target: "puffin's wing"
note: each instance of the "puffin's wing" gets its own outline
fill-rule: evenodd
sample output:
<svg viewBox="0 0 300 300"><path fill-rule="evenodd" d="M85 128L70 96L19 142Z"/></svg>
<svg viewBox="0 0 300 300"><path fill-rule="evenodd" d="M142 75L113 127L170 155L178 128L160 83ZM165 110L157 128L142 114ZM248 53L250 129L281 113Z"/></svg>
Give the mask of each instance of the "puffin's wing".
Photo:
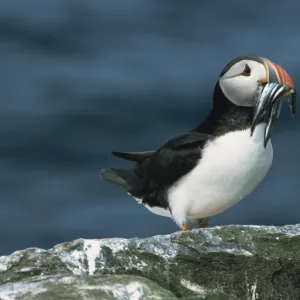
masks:
<svg viewBox="0 0 300 300"><path fill-rule="evenodd" d="M158 150L165 149L170 149L175 150L193 148L198 147L204 145L202 144L213 136L210 136L212 135L195 132L189 132L191 133L184 134L177 137L169 141Z"/></svg>
<svg viewBox="0 0 300 300"><path fill-rule="evenodd" d="M116 157L135 162L140 163L146 159L152 156L155 152L156 151L148 151L146 152L112 152L112 155L116 156Z"/></svg>
<svg viewBox="0 0 300 300"><path fill-rule="evenodd" d="M133 161L137 163L134 168L126 169L119 169L111 168L102 170L100 176L104 179L112 183L117 184L126 189L129 193L138 198L142 198L144 203L148 203L152 206L169 207L164 196L164 191L176 181L195 167L202 155L202 149L206 142L211 136L206 134L202 134L197 132L191 132L170 140L156 151L135 153L113 152L114 156Z"/></svg>
<svg viewBox="0 0 300 300"><path fill-rule="evenodd" d="M142 172L152 182L158 187L166 187L172 185L177 180L194 168L201 157L202 153L202 149L207 140L208 140L213 136L196 132L191 132L175 138L169 141L155 152L142 166Z"/></svg>

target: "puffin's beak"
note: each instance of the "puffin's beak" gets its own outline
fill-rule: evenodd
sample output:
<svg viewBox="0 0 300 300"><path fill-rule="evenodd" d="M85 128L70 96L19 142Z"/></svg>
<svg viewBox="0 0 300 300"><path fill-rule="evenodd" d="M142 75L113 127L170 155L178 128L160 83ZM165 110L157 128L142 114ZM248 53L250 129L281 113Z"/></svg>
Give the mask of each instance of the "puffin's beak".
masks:
<svg viewBox="0 0 300 300"><path fill-rule="evenodd" d="M275 63L274 63L267 59L264 59L264 64L266 69L267 77L268 78L263 78L259 81L269 83L278 83L282 85L286 85L292 88L293 90L294 86L294 85L292 80L289 74L282 67Z"/></svg>
<svg viewBox="0 0 300 300"><path fill-rule="evenodd" d="M251 136L256 126L268 111L269 116L265 133L265 139L264 143L266 147L266 145L271 136L275 126L276 120L278 119L281 109L282 100L286 97L290 96L289 102L290 110L294 116L296 109L296 93L293 82L290 76L282 67L277 64L272 62L264 57L263 62L266 69L267 78L262 78L257 82L259 83L256 95L256 105L254 111L253 119L251 129Z"/></svg>

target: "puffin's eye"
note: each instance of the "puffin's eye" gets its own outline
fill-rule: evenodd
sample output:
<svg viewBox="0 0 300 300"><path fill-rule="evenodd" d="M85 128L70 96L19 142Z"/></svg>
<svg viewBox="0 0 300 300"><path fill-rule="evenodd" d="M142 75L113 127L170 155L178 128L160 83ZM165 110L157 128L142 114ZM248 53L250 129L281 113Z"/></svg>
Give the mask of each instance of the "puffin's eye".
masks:
<svg viewBox="0 0 300 300"><path fill-rule="evenodd" d="M246 64L242 73L241 74L241 75L246 76L250 76L251 75L251 71L250 67Z"/></svg>

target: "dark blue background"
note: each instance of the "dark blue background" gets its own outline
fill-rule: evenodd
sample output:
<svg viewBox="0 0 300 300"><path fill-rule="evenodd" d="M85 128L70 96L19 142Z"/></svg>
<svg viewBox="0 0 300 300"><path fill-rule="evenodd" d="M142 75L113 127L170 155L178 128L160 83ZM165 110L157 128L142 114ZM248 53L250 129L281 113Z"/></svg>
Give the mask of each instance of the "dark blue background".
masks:
<svg viewBox="0 0 300 300"><path fill-rule="evenodd" d="M129 165L110 156L110 150L129 151L153 150L167 140L196 126L210 110L213 88L220 72L226 63L237 56L253 53L267 57L287 69L296 85L300 87L300 42L299 1L205 1L121 0L117 1L7 0L0 2L0 187L0 255L19 249L36 246L48 248L57 243L79 238L124 237L141 237L169 233L178 230L172 220L151 214L119 188L101 181L97 174L104 167ZM232 224L283 224L300 222L299 185L300 118L292 119L286 104L272 141L275 153L273 166L265 181L246 199L224 213L212 218L211 225Z"/></svg>

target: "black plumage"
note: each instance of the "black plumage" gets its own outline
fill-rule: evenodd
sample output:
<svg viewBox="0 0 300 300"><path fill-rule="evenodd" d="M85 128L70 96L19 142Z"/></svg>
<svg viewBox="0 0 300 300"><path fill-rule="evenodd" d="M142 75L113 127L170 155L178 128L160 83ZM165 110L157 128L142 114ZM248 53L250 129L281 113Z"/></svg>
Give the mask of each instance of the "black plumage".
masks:
<svg viewBox="0 0 300 300"><path fill-rule="evenodd" d="M133 196L137 198L142 198L142 202L150 206L168 207L168 203L166 197L166 191L173 183L192 169L201 157L201 150L206 141L212 137L211 135L195 132L191 132L170 140L156 151L150 152L132 153L112 152L115 156L136 162L134 168L126 170L120 169L107 169L102 171L101 175L104 179L122 186Z"/></svg>
<svg viewBox="0 0 300 300"><path fill-rule="evenodd" d="M168 188L184 175L193 169L197 163L201 158L202 150L206 142L230 131L239 130L250 127L253 114L253 108L237 106L232 103L226 98L217 82L214 90L213 103L213 109L204 121L190 132L170 140L156 151L142 152L137 153L111 152L115 156L127 160L135 162L135 167L126 170L113 168L102 170L101 177L106 180L119 185L126 189L126 191L136 198L142 199L142 203L154 207L159 207L168 208L167 193Z"/></svg>

